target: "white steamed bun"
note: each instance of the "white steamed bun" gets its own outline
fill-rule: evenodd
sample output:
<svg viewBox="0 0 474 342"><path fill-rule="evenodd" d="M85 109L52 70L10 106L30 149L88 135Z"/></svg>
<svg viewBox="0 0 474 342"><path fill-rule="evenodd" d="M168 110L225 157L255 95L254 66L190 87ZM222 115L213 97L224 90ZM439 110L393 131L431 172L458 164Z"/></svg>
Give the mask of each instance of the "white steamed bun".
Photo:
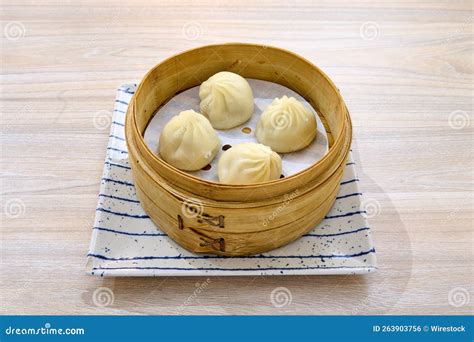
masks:
<svg viewBox="0 0 474 342"><path fill-rule="evenodd" d="M260 144L250 142L246 142L234 146L224 152L218 162L218 176L220 182L230 184L249 184L263 182L277 179L281 176L282 165L280 156L268 147Z"/></svg>
<svg viewBox="0 0 474 342"><path fill-rule="evenodd" d="M199 91L201 113L208 117L213 127L217 129L229 129L240 125L249 120L253 112L254 106L254 100L252 90L248 82L244 78L237 74L229 72L219 72L201 84Z"/></svg>
<svg viewBox="0 0 474 342"><path fill-rule="evenodd" d="M315 139L317 131L316 119L314 114L300 102L293 97L284 96L280 98L275 98L262 114L257 125L256 132L256 136L259 142L270 147L275 151L281 153L291 152L303 149L307 146Z"/></svg>
<svg viewBox="0 0 474 342"><path fill-rule="evenodd" d="M215 157L220 149L221 143L217 134L206 117L192 110L186 110L173 117L164 127L161 133L159 141L159 152L161 157L168 163L179 169L189 171L199 170L211 162Z"/></svg>

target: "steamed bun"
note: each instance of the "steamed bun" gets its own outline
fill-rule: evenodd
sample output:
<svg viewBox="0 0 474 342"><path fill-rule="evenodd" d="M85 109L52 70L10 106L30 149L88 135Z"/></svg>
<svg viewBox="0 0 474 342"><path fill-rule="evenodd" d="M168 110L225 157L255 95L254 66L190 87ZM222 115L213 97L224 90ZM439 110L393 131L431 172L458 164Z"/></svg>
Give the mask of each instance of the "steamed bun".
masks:
<svg viewBox="0 0 474 342"><path fill-rule="evenodd" d="M280 156L268 147L260 144L250 142L246 142L234 146L223 153L218 162L218 169L217 171L220 182L230 184L249 184L263 182L277 179L281 176L282 165Z"/></svg>
<svg viewBox="0 0 474 342"><path fill-rule="evenodd" d="M252 90L248 82L244 78L237 74L229 72L219 72L201 84L199 91L201 113L208 117L213 127L217 129L229 129L240 125L249 120L253 112L254 106L254 102Z"/></svg>
<svg viewBox="0 0 474 342"><path fill-rule="evenodd" d="M199 170L211 162L217 154L221 145L220 139L207 118L200 114L192 110L189 110L181 112L170 120L164 127L161 133L159 141L159 151L160 155L166 162L179 169L189 171Z"/></svg>
<svg viewBox="0 0 474 342"><path fill-rule="evenodd" d="M262 114L257 125L256 132L256 136L259 142L270 147L277 152L284 153L296 151L305 148L315 139L317 131L317 126L315 116L312 111L307 108L300 102L293 97L284 96L280 98L275 98L273 102L268 106Z"/></svg>

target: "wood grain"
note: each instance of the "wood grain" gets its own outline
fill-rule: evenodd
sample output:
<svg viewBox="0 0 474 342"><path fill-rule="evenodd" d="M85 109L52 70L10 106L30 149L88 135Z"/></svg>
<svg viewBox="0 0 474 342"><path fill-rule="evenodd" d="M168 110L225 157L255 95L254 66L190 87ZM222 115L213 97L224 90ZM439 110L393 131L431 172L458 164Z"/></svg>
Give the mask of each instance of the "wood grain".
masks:
<svg viewBox="0 0 474 342"><path fill-rule="evenodd" d="M1 191L2 209L0 313L19 314L328 314L464 314L473 312L473 116L472 1L322 1L315 4L311 1L189 1L144 2L48 1L36 3L17 1L2 4L1 79ZM193 298L197 283L207 278L99 278L85 275L85 264L109 130L95 128L94 118L100 110L112 111L116 88L126 82L137 81L157 62L177 52L197 46L228 41L254 42L278 46L299 53L323 69L341 90L352 116L354 128L354 157L366 200L379 209L371 220L380 269L374 275L356 276L215 277L201 294ZM273 288L286 286L292 293L292 304L276 309L269 300ZM114 291L114 304L101 308L93 304L92 293L102 285ZM465 295L466 301L453 302L447 297L455 291Z"/></svg>

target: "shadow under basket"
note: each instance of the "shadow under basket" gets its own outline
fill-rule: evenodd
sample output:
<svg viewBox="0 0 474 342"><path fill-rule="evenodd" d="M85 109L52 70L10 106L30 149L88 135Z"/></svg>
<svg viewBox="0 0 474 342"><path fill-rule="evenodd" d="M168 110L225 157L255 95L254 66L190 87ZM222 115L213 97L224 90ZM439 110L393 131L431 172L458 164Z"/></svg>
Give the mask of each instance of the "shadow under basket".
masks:
<svg viewBox="0 0 474 342"><path fill-rule="evenodd" d="M128 107L125 129L130 161L137 194L144 209L153 221L175 241L192 252L234 256L247 255L265 252L284 245L298 238L313 228L323 219L334 203L350 149L352 132L350 117L341 95L333 83L321 70L305 59L293 53L275 47L238 43L205 46L181 53L165 60L148 72L138 87ZM305 98L318 112L327 132L329 147L327 154L312 166L294 175L272 181L247 185L234 185L217 183L197 178L177 169L163 161L148 148L144 140L144 132L149 122L160 107L180 92L199 85L214 74L221 71L230 71L247 78L257 79L278 83L295 91Z"/></svg>

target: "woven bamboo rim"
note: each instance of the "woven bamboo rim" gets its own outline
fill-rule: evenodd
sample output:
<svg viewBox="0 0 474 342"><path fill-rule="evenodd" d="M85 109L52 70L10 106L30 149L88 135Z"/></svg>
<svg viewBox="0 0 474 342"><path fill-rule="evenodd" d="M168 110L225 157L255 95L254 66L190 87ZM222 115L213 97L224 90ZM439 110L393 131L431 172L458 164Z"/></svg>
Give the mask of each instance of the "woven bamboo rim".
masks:
<svg viewBox="0 0 474 342"><path fill-rule="evenodd" d="M340 93L332 82L321 70L305 59L291 52L278 48L252 44L230 43L205 46L180 53L161 62L145 75L130 103L126 118L125 132L134 181L140 202L152 220L174 240L191 251L224 255L244 255L264 252L286 244L304 234L322 220L334 202L350 148L352 132L350 117ZM310 167L294 175L273 181L248 185L230 185L208 181L192 176L169 165L154 154L145 143L143 136L147 126L158 109L178 93L198 85L217 72L225 70L237 73L244 77L269 81L288 87L303 96L319 113L328 135L329 150L323 158Z"/></svg>

